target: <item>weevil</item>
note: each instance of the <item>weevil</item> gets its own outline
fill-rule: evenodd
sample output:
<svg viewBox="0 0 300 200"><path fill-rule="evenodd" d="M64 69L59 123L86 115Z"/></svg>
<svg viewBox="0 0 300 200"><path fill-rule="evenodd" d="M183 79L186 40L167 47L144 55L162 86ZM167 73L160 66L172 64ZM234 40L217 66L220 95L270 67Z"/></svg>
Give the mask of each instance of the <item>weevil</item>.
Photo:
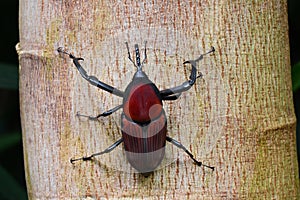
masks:
<svg viewBox="0 0 300 200"><path fill-rule="evenodd" d="M66 51L61 47L57 49L58 52L68 55L72 60L77 69L83 78L93 85L117 96L123 98L123 103L111 109L96 116L92 116L77 114L79 116L87 117L92 120L108 116L122 108L121 121L121 130L122 134L121 138L103 151L87 156L76 158L71 158L69 162L73 163L80 160L85 161L91 160L95 157L110 152L122 143L124 144L125 154L130 165L145 176L154 171L160 164L165 154L165 150L166 142L169 142L186 152L196 165L206 167L213 170L215 168L204 164L200 161L196 160L191 152L179 142L167 135L167 117L163 107L163 101L172 101L177 99L181 96L182 92L188 91L202 75L197 75L197 70L196 66L199 61L202 60L204 55L211 53L215 51L214 46L206 53L202 54L196 59L183 62L183 65L190 64L192 68L191 73L188 80L177 86L168 89L160 90L157 87L148 77L142 69L147 57L146 46L147 42L145 42L144 58L141 62L139 46L135 43L135 63L131 56L127 41L126 46L129 60L136 67L136 71L131 81L124 92L99 80L94 76L89 76L79 62L85 59L77 57Z"/></svg>

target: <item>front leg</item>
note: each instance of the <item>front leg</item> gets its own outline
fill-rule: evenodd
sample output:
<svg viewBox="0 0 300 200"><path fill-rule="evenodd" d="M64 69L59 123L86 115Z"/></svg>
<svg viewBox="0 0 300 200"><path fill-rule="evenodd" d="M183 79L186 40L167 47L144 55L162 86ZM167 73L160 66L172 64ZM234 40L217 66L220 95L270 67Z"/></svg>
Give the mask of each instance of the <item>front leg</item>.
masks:
<svg viewBox="0 0 300 200"><path fill-rule="evenodd" d="M124 94L125 93L105 83L100 81L94 76L89 76L82 66L81 66L79 62L81 60L85 60L82 58L78 58L69 53L65 51L64 51L62 47L60 47L56 50L60 53L63 53L69 55L70 58L73 59L73 62L76 67L83 78L85 79L91 84L110 93L111 93L120 97L123 97Z"/></svg>
<svg viewBox="0 0 300 200"><path fill-rule="evenodd" d="M176 100L180 97L182 93L177 93L177 94L166 96L162 96L162 100L164 100L171 101Z"/></svg>
<svg viewBox="0 0 300 200"><path fill-rule="evenodd" d="M172 87L174 88L167 89L160 91L160 93L163 99L168 99L168 97L172 96L172 97L177 94L181 94L183 92L188 90L193 86L196 81L197 78L202 77L202 74L201 74L197 76L197 70L196 66L198 61L202 60L204 55L211 53L215 51L214 47L212 47L212 49L208 52L204 54L200 55L200 57L195 60L192 60L186 61L182 64L191 64L192 66L191 74L190 75L189 80L185 81L185 82L178 86Z"/></svg>

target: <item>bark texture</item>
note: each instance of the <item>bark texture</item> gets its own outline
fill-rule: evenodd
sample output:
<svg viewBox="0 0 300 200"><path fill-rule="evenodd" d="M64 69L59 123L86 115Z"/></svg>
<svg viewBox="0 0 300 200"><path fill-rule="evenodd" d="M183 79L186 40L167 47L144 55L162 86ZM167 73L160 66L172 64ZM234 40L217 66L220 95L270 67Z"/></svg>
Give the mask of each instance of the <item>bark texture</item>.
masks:
<svg viewBox="0 0 300 200"><path fill-rule="evenodd" d="M296 121L293 106L290 71L287 11L287 1L270 0L266 1L147 1L52 1L22 0L20 4L20 43L17 48L20 61L20 101L27 186L30 199L108 198L183 199L274 199L296 199L299 195L299 182L295 138ZM139 44L142 52L147 39L148 59L143 68L149 77L161 89L179 85L189 77L189 67L182 64L185 60L194 59L214 45L216 50L214 54L206 56L198 65L198 69L204 75L191 90L183 94L177 101L164 103L168 118L168 135L180 141L194 153L195 157L205 163L216 167L216 171L197 167L183 152L168 144L166 158L160 168L147 178L135 173L127 162L121 146L109 154L97 158L92 162L78 162L73 165L69 163L70 158L86 155L103 150L121 137L119 120L121 111L95 122L76 117L78 110L83 114L96 115L122 103L122 99L89 85L80 75L68 57L58 55L56 49L61 46L66 47L72 54L85 58L81 63L88 73L123 91L136 70L129 60L124 41L128 42L133 56L135 43Z"/></svg>

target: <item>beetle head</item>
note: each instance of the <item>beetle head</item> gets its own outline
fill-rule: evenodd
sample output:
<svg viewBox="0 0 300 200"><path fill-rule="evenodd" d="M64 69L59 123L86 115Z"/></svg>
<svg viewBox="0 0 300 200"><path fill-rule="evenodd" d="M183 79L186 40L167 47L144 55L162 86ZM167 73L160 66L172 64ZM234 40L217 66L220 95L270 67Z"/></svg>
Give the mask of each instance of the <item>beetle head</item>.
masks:
<svg viewBox="0 0 300 200"><path fill-rule="evenodd" d="M125 42L127 49L128 53L128 57L129 59L134 65L137 69L137 71L142 71L142 69L143 65L147 58L146 49L146 45L147 41L145 41L145 48L144 55L144 59L141 63L139 48L138 44L135 44L136 61L136 62L133 61L130 54L129 47L127 42Z"/></svg>

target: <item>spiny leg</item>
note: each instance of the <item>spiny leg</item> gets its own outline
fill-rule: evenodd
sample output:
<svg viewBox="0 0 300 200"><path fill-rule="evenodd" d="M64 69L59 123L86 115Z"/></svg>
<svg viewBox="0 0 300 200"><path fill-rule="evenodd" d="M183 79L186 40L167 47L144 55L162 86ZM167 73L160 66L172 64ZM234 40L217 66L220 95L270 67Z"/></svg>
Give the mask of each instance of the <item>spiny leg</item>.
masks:
<svg viewBox="0 0 300 200"><path fill-rule="evenodd" d="M111 93L120 97L123 97L124 93L121 91L99 80L98 79L97 77L93 76L89 76L85 70L80 64L79 61L81 60L85 60L82 58L78 58L74 56L70 53L66 52L62 47L60 47L56 50L60 53L66 54L67 55L72 59L74 64L81 75L81 76L91 84L110 93Z"/></svg>
<svg viewBox="0 0 300 200"><path fill-rule="evenodd" d="M110 146L103 151L99 152L100 153L95 153L89 156L77 158L73 159L72 157L70 160L70 162L73 163L76 161L83 160L81 161L85 161L92 160L93 157L101 155L107 153L111 152L113 150L119 145L123 142L123 138L120 139Z"/></svg>
<svg viewBox="0 0 300 200"><path fill-rule="evenodd" d="M167 89L160 91L160 94L163 96L161 97L166 97L174 94L181 93L190 89L194 84L197 78L203 77L202 76L202 74L197 75L197 70L196 66L198 61L202 60L204 55L211 53L215 51L214 47L211 47L211 50L201 55L197 59L193 60L186 61L182 64L191 64L192 66L191 74L190 75L189 80L185 81L185 82L178 86L172 87L174 88Z"/></svg>
<svg viewBox="0 0 300 200"><path fill-rule="evenodd" d="M196 79L199 77L203 77L202 76L201 72L200 75L196 76L197 68L196 70L197 61L198 62L203 59L204 55L205 55L215 52L215 48L213 47L211 47L211 50L205 53L200 55L197 59L193 60L186 61L182 64L188 64L188 63L192 65L193 69L192 67L192 71L189 78L190 78L189 82L192 84L194 84ZM196 71L193 71L194 68Z"/></svg>
<svg viewBox="0 0 300 200"><path fill-rule="evenodd" d="M200 57L196 59L195 62L197 62L203 59L203 56L211 53L215 52L215 48L212 46L211 45L211 50L199 56Z"/></svg>
<svg viewBox="0 0 300 200"><path fill-rule="evenodd" d="M197 161L194 157L191 152L186 149L186 147L185 147L179 142L174 139L173 139L168 136L167 135L166 140L169 142L173 144L179 148L185 151L195 163L199 166L203 166L211 169L214 170L214 167L209 166L204 164L200 161Z"/></svg>
<svg viewBox="0 0 300 200"><path fill-rule="evenodd" d="M80 114L81 113L77 112L76 116L81 117L86 117L90 120L96 120L101 117L105 117L110 115L123 107L123 105L119 105L115 107L96 116L92 116Z"/></svg>

